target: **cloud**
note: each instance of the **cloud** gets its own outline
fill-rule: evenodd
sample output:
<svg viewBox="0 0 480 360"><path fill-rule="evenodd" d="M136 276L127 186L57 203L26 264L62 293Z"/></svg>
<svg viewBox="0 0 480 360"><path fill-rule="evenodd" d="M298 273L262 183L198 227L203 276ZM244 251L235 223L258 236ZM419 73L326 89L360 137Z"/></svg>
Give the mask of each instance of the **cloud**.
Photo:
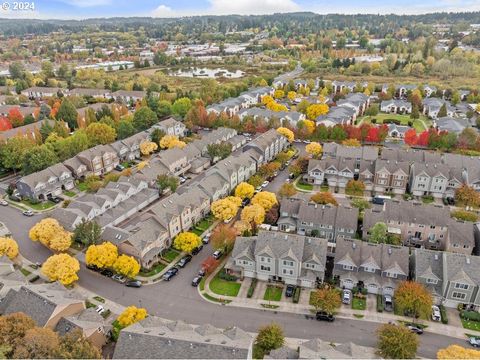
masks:
<svg viewBox="0 0 480 360"><path fill-rule="evenodd" d="M162 4L152 11L152 12L151 16L156 17L165 18L174 17L178 17L182 15L178 13L168 6Z"/></svg>
<svg viewBox="0 0 480 360"><path fill-rule="evenodd" d="M300 6L292 0L209 0L211 4L211 8L206 11L207 13L214 14L268 14L284 12L293 12L302 10Z"/></svg>

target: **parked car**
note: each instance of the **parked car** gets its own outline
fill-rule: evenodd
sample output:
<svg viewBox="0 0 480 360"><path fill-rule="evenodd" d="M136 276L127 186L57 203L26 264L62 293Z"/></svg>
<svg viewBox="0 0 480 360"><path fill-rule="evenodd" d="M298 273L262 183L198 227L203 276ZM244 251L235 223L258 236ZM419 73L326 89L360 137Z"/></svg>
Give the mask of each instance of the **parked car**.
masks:
<svg viewBox="0 0 480 360"><path fill-rule="evenodd" d="M192 281L191 285L195 287L197 287L201 281L202 279L202 277L200 276L196 276Z"/></svg>
<svg viewBox="0 0 480 360"><path fill-rule="evenodd" d="M57 204L64 200L62 197L55 196L52 196L48 197L48 199L49 200L55 203L56 204Z"/></svg>
<svg viewBox="0 0 480 360"><path fill-rule="evenodd" d="M179 183L182 184L186 182L187 180L187 179L183 177L179 177Z"/></svg>
<svg viewBox="0 0 480 360"><path fill-rule="evenodd" d="M19 196L15 194L11 194L13 195L9 195L9 199L16 202L20 202L21 200L20 196Z"/></svg>
<svg viewBox="0 0 480 360"><path fill-rule="evenodd" d="M101 305L97 305L95 309L96 312L100 314L104 313L105 311L104 307Z"/></svg>
<svg viewBox="0 0 480 360"><path fill-rule="evenodd" d="M432 308L432 313L431 317L433 321L441 321L441 315L439 307L435 305L433 305Z"/></svg>
<svg viewBox="0 0 480 360"><path fill-rule="evenodd" d="M22 212L23 215L29 217L33 216L34 214L35 213L31 210L26 210Z"/></svg>
<svg viewBox="0 0 480 360"><path fill-rule="evenodd" d="M179 269L175 267L174 267L170 269L163 275L163 279L166 281L169 281L178 273Z"/></svg>
<svg viewBox="0 0 480 360"><path fill-rule="evenodd" d="M469 339L467 341L470 345L476 348L480 347L480 339L475 337L469 337Z"/></svg>
<svg viewBox="0 0 480 360"><path fill-rule="evenodd" d="M198 272L198 276L202 276L201 277L205 276L206 273L205 269L202 268L202 270L201 268Z"/></svg>
<svg viewBox="0 0 480 360"><path fill-rule="evenodd" d="M210 239L211 233L208 233L204 234L202 238L202 242L205 244L208 244Z"/></svg>
<svg viewBox="0 0 480 360"><path fill-rule="evenodd" d="M328 314L328 313L324 311L320 311L316 313L316 320L321 321L325 321L332 322L336 319L335 318L332 314Z"/></svg>
<svg viewBox="0 0 480 360"><path fill-rule="evenodd" d="M120 283L125 283L127 279L124 276L117 274L113 276L112 275L112 279Z"/></svg>
<svg viewBox="0 0 480 360"><path fill-rule="evenodd" d="M193 249L191 254L193 255L197 255L203 248L203 245L199 245L199 246L194 249Z"/></svg>
<svg viewBox="0 0 480 360"><path fill-rule="evenodd" d="M0 199L0 205L3 206L8 206L8 202L6 200L2 199Z"/></svg>
<svg viewBox="0 0 480 360"><path fill-rule="evenodd" d="M257 192L260 192L262 189L262 185L261 185L255 188L256 193Z"/></svg>
<svg viewBox="0 0 480 360"><path fill-rule="evenodd" d="M192 255L187 255L182 258L182 260L181 258L177 264L179 267L184 268L191 260L192 259Z"/></svg>
<svg viewBox="0 0 480 360"><path fill-rule="evenodd" d="M112 277L114 274L111 270L107 269L103 269L100 273L105 276L108 277Z"/></svg>
<svg viewBox="0 0 480 360"><path fill-rule="evenodd" d="M292 297L294 295L296 287L293 285L287 285L285 293L286 298L287 297Z"/></svg>
<svg viewBox="0 0 480 360"><path fill-rule="evenodd" d="M123 171L125 168L123 165L119 164L115 166L115 170L119 171Z"/></svg>
<svg viewBox="0 0 480 360"><path fill-rule="evenodd" d="M423 334L424 330L419 327L415 325L411 324L406 324L407 328L412 332L418 335L419 335Z"/></svg>
<svg viewBox="0 0 480 360"><path fill-rule="evenodd" d="M295 178L295 174L294 173L290 173L289 176L290 179L294 179Z"/></svg>
<svg viewBox="0 0 480 360"><path fill-rule="evenodd" d="M97 266L93 265L86 265L87 269L94 271L99 272L100 270Z"/></svg>
<svg viewBox="0 0 480 360"><path fill-rule="evenodd" d="M352 294L351 290L347 289L344 289L342 292L342 303L348 305L351 303L352 298Z"/></svg>
<svg viewBox="0 0 480 360"><path fill-rule="evenodd" d="M250 198L246 198L242 200L242 202L241 206L244 207L250 204L250 200L251 202Z"/></svg>
<svg viewBox="0 0 480 360"><path fill-rule="evenodd" d="M264 181L261 186L261 188L266 188L268 186L269 182L270 181Z"/></svg>
<svg viewBox="0 0 480 360"><path fill-rule="evenodd" d="M231 218L226 219L222 222L224 222L224 224L226 224L230 223L233 219L233 217L229 217Z"/></svg>
<svg viewBox="0 0 480 360"><path fill-rule="evenodd" d="M384 295L384 310L388 312L392 312L393 310L393 300L391 296L389 295Z"/></svg>
<svg viewBox="0 0 480 360"><path fill-rule="evenodd" d="M141 281L137 280L132 280L127 282L126 281L125 286L129 287L140 288L142 285Z"/></svg>
<svg viewBox="0 0 480 360"><path fill-rule="evenodd" d="M216 250L213 254L213 257L217 260L221 258L223 254L224 253L220 250Z"/></svg>

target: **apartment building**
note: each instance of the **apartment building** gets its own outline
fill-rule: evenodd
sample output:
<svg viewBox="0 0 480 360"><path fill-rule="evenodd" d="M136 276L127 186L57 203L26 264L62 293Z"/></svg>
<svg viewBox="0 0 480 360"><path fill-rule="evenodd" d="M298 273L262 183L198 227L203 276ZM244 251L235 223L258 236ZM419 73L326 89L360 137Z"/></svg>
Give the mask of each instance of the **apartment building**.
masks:
<svg viewBox="0 0 480 360"><path fill-rule="evenodd" d="M284 136L280 134L274 129L271 129L266 132L260 135L256 138L247 144L243 147L243 151L247 151L253 149L261 155L261 162L264 163L268 162L274 159L279 153L283 151L289 146L289 142Z"/></svg>

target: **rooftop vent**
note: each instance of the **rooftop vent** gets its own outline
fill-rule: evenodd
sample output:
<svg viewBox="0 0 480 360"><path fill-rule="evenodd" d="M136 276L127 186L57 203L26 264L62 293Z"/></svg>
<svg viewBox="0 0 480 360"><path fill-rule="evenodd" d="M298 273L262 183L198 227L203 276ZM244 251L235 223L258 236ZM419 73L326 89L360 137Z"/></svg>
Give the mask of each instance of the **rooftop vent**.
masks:
<svg viewBox="0 0 480 360"><path fill-rule="evenodd" d="M392 248L388 248L388 254L391 255L392 253Z"/></svg>
<svg viewBox="0 0 480 360"><path fill-rule="evenodd" d="M466 263L469 264L470 264L470 258L468 257L466 257Z"/></svg>
<svg viewBox="0 0 480 360"><path fill-rule="evenodd" d="M438 254L434 254L434 259L437 260L439 259Z"/></svg>

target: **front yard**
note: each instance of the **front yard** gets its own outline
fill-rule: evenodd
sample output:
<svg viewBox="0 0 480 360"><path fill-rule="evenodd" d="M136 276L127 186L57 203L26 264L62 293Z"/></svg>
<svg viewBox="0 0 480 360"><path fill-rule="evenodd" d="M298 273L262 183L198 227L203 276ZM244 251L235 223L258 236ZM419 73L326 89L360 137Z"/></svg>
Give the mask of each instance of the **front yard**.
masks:
<svg viewBox="0 0 480 360"><path fill-rule="evenodd" d="M283 288L281 287L270 285L268 285L265 292L263 299L269 301L280 301L282 296Z"/></svg>
<svg viewBox="0 0 480 360"><path fill-rule="evenodd" d="M470 320L462 319L461 318L462 326L466 329L480 331L480 322Z"/></svg>
<svg viewBox="0 0 480 360"><path fill-rule="evenodd" d="M241 283L236 281L231 281L225 280L220 277L221 272L220 270L210 282L209 286L210 290L216 294L224 296L230 296L234 297L237 296L241 286Z"/></svg>
<svg viewBox="0 0 480 360"><path fill-rule="evenodd" d="M353 297L352 302L352 309L357 310L365 310L366 308L366 298L363 298Z"/></svg>
<svg viewBox="0 0 480 360"><path fill-rule="evenodd" d="M31 208L31 209L39 211L46 210L54 206L56 204L50 201L46 201L37 203L33 203L28 200L22 200L21 203Z"/></svg>
<svg viewBox="0 0 480 360"><path fill-rule="evenodd" d="M176 257L180 254L177 250L170 248L166 253L162 255L162 257L166 262L170 263L176 259Z"/></svg>
<svg viewBox="0 0 480 360"><path fill-rule="evenodd" d="M141 269L139 275L143 277L149 277L159 273L166 267L166 265L162 263L158 263L149 270L145 269Z"/></svg>

